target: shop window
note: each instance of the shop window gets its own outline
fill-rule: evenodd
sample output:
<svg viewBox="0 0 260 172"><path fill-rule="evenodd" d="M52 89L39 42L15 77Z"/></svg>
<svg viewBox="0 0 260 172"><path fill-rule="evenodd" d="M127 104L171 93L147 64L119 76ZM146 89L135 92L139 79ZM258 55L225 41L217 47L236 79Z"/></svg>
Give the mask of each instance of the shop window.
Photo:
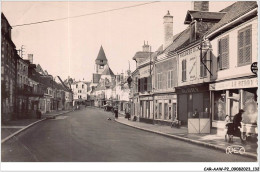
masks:
<svg viewBox="0 0 260 172"><path fill-rule="evenodd" d="M252 58L252 26L250 25L245 28L238 31L238 66L242 66L244 65L251 64Z"/></svg>
<svg viewBox="0 0 260 172"><path fill-rule="evenodd" d="M185 82L187 78L186 77L186 60L182 60L182 81Z"/></svg>
<svg viewBox="0 0 260 172"><path fill-rule="evenodd" d="M146 101L146 110L147 118L150 118L150 101Z"/></svg>
<svg viewBox="0 0 260 172"><path fill-rule="evenodd" d="M168 103L164 103L164 119L166 120L168 117Z"/></svg>
<svg viewBox="0 0 260 172"><path fill-rule="evenodd" d="M243 97L242 101L243 105L243 110L245 111L243 115L243 122L246 123L253 124L257 123L258 110L257 99L257 88L251 88L247 89L244 89L242 98Z"/></svg>
<svg viewBox="0 0 260 172"><path fill-rule="evenodd" d="M155 119L157 119L158 118L157 113L158 113L157 110L157 105L155 105Z"/></svg>
<svg viewBox="0 0 260 172"><path fill-rule="evenodd" d="M226 105L225 98L226 100L226 95L225 91L216 91L214 94L214 120L217 120L224 121L226 114Z"/></svg>
<svg viewBox="0 0 260 172"><path fill-rule="evenodd" d="M162 117L162 103L159 103L159 119L163 118Z"/></svg>
<svg viewBox="0 0 260 172"><path fill-rule="evenodd" d="M175 119L176 117L177 112L176 109L177 111L177 107L176 103L173 103L172 106L172 119Z"/></svg>
<svg viewBox="0 0 260 172"><path fill-rule="evenodd" d="M168 109L169 114L168 119L171 120L172 118L172 107L169 107L169 111Z"/></svg>

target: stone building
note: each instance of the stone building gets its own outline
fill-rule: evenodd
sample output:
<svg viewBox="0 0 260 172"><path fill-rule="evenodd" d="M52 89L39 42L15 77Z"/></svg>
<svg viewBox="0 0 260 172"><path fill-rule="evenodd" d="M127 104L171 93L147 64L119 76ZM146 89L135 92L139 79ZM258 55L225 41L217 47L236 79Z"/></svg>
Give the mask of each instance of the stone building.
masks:
<svg viewBox="0 0 260 172"><path fill-rule="evenodd" d="M3 13L1 13L1 88L1 118L3 122L7 120L13 119L17 117L16 116L14 112L15 108L15 95L16 75L16 56L17 52L16 51L16 47L12 40L11 33L12 28L7 19Z"/></svg>

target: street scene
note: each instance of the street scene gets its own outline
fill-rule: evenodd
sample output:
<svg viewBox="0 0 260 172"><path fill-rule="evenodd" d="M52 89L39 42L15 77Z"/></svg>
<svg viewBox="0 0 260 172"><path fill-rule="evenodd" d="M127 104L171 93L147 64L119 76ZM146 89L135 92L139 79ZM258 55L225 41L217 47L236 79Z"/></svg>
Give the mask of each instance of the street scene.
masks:
<svg viewBox="0 0 260 172"><path fill-rule="evenodd" d="M2 2L1 26L1 162L257 162L258 153L258 65L258 5L256 1L221 2L207 1L167 2L159 1L141 2L69 2L7 2Z"/></svg>

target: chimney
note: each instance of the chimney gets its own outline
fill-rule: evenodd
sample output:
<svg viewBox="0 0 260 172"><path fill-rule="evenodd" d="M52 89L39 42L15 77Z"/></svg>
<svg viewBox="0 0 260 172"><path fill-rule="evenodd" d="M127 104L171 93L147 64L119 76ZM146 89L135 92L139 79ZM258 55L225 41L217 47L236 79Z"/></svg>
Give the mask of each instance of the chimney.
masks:
<svg viewBox="0 0 260 172"><path fill-rule="evenodd" d="M33 54L28 54L28 59L31 64L33 64Z"/></svg>
<svg viewBox="0 0 260 172"><path fill-rule="evenodd" d="M169 10L168 13L163 17L164 31L164 43L163 47L164 49L168 47L172 42L173 40L172 41L173 35L173 16L171 16Z"/></svg>
<svg viewBox="0 0 260 172"><path fill-rule="evenodd" d="M192 1L192 10L199 11L209 11L209 1Z"/></svg>
<svg viewBox="0 0 260 172"><path fill-rule="evenodd" d="M148 40L146 45L145 41L144 40L143 51L144 52L149 52L150 51L150 47L148 43Z"/></svg>

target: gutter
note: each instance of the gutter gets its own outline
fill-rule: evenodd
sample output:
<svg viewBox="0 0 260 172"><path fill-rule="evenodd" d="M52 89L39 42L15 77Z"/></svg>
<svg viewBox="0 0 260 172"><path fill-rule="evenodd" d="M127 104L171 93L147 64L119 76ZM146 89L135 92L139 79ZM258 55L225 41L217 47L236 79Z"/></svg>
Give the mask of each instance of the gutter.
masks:
<svg viewBox="0 0 260 172"><path fill-rule="evenodd" d="M215 34L226 28L231 25L237 22L242 20L248 16L256 12L257 12L257 8L255 8L255 9L245 14L230 22L219 28L205 37L210 38L211 37L215 35L213 34Z"/></svg>

